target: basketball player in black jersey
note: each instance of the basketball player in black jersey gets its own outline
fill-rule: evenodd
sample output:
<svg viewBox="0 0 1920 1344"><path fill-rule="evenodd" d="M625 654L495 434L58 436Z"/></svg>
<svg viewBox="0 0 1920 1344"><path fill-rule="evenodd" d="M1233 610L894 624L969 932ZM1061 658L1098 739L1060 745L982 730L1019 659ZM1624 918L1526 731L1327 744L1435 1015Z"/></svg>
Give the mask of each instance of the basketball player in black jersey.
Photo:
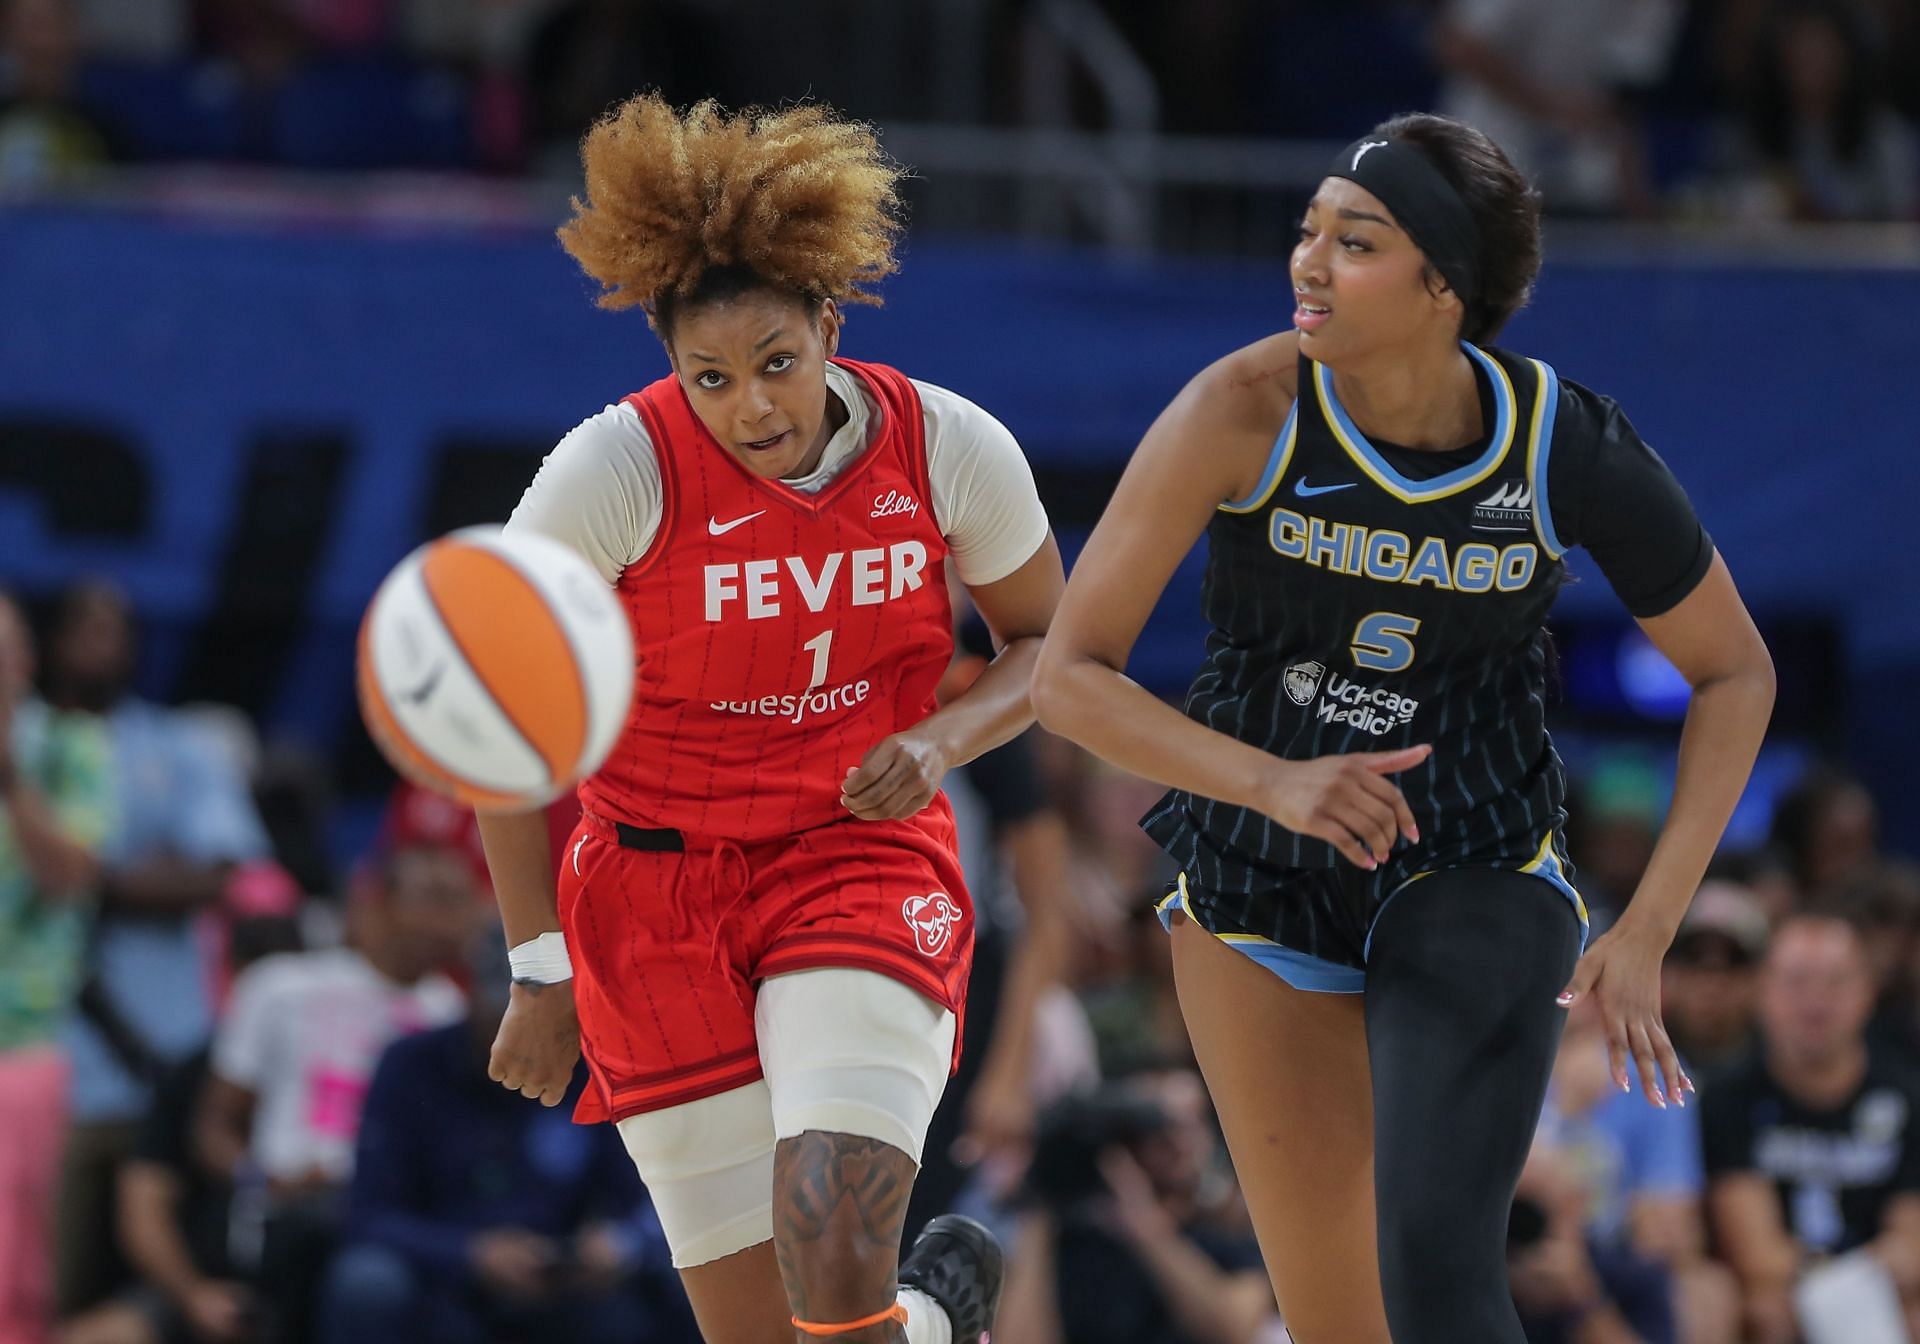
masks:
<svg viewBox="0 0 1920 1344"><path fill-rule="evenodd" d="M1145 823L1182 869L1165 903L1179 992L1293 1339L1310 1344L1522 1344L1504 1273L1507 1212L1540 1110L1565 1006L1590 992L1604 1014L1617 1084L1629 1088L1629 1059L1651 1104L1683 1104L1689 1088L1658 1016L1658 965L1746 780L1773 702L1771 659L1683 492L1613 403L1535 361L1484 346L1527 298L1540 261L1538 197L1495 145L1465 124L1412 115L1386 123L1341 153L1309 206L1292 260L1296 328L1235 352L1199 374L1149 430L1075 570L1035 674L1034 702L1045 725L1172 790ZM1544 728L1545 620L1570 546L1585 546L1629 610L1692 686L1671 815L1642 885L1613 929L1586 948L1586 919L1561 842L1565 777ZM1168 578L1203 530L1211 547L1203 601L1214 630L1182 715L1124 677L1127 657Z"/></svg>

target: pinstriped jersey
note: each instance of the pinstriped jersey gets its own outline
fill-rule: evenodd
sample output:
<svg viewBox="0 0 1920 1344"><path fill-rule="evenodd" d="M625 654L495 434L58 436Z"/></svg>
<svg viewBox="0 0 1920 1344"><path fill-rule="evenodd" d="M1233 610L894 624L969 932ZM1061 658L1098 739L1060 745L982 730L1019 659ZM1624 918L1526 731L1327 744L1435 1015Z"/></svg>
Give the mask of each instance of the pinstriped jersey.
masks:
<svg viewBox="0 0 1920 1344"><path fill-rule="evenodd" d="M825 489L810 495L753 474L710 438L674 377L664 378L631 397L659 456L665 506L651 550L622 574L616 589L633 622L638 662L634 701L624 732L605 767L581 786L585 806L615 820L747 840L789 835L847 816L839 794L846 773L881 739L922 720L935 709L935 689L953 654L952 621L942 567L949 548L932 509L921 403L912 381L889 367L841 360L872 396L880 421L865 452Z"/></svg>
<svg viewBox="0 0 1920 1344"><path fill-rule="evenodd" d="M1612 403L1560 378L1540 360L1464 345L1476 371L1487 433L1481 442L1448 453L1416 451L1369 441L1340 404L1330 369L1301 357L1296 402L1253 494L1222 506L1211 523L1202 603L1211 628L1204 661L1185 702L1189 717L1290 760L1432 743L1429 760L1395 777L1420 828L1421 846L1398 857L1412 869L1527 864L1564 817L1565 778L1545 725L1546 617L1564 578L1564 548L1584 540L1636 615L1669 608L1704 575L1712 549L1677 484ZM1268 886L1287 869L1333 867L1340 858L1330 843L1291 832L1258 812L1175 790L1143 822L1197 886L1219 893L1249 893Z"/></svg>

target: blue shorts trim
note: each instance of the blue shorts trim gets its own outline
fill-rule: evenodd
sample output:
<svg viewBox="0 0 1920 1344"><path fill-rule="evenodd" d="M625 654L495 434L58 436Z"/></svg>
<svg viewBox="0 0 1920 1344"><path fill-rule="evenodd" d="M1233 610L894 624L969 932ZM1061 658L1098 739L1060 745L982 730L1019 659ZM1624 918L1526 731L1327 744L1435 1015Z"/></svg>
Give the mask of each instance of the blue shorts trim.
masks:
<svg viewBox="0 0 1920 1344"><path fill-rule="evenodd" d="M1318 993L1356 994L1365 992L1365 969L1321 959L1257 935L1243 933L1213 934L1218 940L1272 972L1294 989ZM1549 833L1532 859L1514 871L1544 880L1568 900L1580 924L1582 953L1590 934L1589 914L1583 898L1569 880L1554 844L1558 833ZM1190 904L1185 873L1178 875L1175 888L1155 907L1164 928L1171 930L1171 915L1178 910L1204 930L1207 926L1195 917ZM1444 869L1418 872L1393 889L1381 903L1367 929L1362 951L1362 958L1370 958L1372 941L1381 916L1399 894L1435 872L1460 870Z"/></svg>
<svg viewBox="0 0 1920 1344"><path fill-rule="evenodd" d="M1365 990L1364 968L1345 966L1300 952L1256 934L1215 934L1215 938L1276 975L1294 989L1308 992L1357 995ZM1159 902L1156 909L1163 927L1171 931L1171 915L1177 911L1194 921L1196 927L1205 928L1193 915L1188 903L1185 875L1180 874L1175 889Z"/></svg>
<svg viewBox="0 0 1920 1344"><path fill-rule="evenodd" d="M1523 874L1539 877L1546 881L1568 900L1579 922L1581 931L1580 949L1584 953L1590 933L1589 912L1583 898L1567 877L1561 860L1554 846L1557 832L1549 832L1533 859L1516 870ZM1384 899L1369 925L1363 948L1363 956L1370 958L1371 944L1380 919L1395 897L1419 881L1439 871L1460 871L1456 870L1429 870L1415 874L1397 887Z"/></svg>

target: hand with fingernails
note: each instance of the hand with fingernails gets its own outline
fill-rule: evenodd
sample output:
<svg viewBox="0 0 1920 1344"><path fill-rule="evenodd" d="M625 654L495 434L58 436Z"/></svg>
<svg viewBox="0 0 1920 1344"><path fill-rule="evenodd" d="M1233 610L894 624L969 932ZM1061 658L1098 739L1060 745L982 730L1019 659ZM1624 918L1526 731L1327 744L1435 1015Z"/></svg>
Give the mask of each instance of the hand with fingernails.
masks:
<svg viewBox="0 0 1920 1344"><path fill-rule="evenodd" d="M572 979L549 984L515 982L489 1057L489 1078L503 1086L550 1107L560 1104L570 1086L580 1053L578 1020Z"/></svg>
<svg viewBox="0 0 1920 1344"><path fill-rule="evenodd" d="M1697 1090L1682 1068L1661 1018L1661 966L1669 940L1626 917L1593 943L1578 962L1570 981L1556 1001L1566 1009L1591 995L1605 1031L1611 1077L1623 1093L1633 1090L1626 1062L1632 1056L1648 1102L1663 1109L1670 1103L1684 1108L1685 1094Z"/></svg>
<svg viewBox="0 0 1920 1344"><path fill-rule="evenodd" d="M922 724L884 738L867 752L859 765L848 769L842 785L842 805L855 816L864 820L902 819L918 813L934 799L951 762L944 744Z"/></svg>
<svg viewBox="0 0 1920 1344"><path fill-rule="evenodd" d="M1298 762L1277 760L1258 809L1292 831L1329 841L1349 862L1367 871L1377 870L1386 860L1401 837L1411 844L1419 842L1418 828L1401 790L1387 777L1425 762L1432 750L1430 743L1390 751L1341 753Z"/></svg>

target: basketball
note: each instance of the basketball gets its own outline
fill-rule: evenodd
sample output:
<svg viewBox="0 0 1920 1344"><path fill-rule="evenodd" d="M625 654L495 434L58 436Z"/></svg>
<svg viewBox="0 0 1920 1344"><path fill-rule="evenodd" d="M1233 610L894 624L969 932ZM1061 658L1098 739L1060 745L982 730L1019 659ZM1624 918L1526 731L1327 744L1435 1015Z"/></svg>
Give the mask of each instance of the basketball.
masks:
<svg viewBox="0 0 1920 1344"><path fill-rule="evenodd" d="M563 544L538 535L507 536L498 527L473 527L423 545L404 559L379 586L359 628L356 681L363 718L375 742L396 770L427 787L482 810L507 811L542 806L597 770L605 759L626 716L633 690L634 648L628 622L612 590L584 559Z"/></svg>

